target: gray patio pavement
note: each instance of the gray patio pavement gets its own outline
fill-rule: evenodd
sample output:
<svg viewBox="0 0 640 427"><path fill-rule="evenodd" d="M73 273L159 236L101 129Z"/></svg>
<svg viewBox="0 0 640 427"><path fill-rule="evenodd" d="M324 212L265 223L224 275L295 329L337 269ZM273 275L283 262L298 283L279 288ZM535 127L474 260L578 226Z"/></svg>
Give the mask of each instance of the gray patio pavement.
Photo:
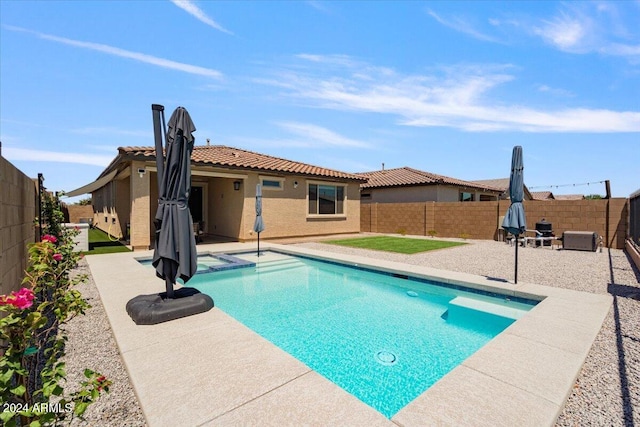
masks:
<svg viewBox="0 0 640 427"><path fill-rule="evenodd" d="M140 252L86 257L120 352L148 425L393 425L553 425L565 402L574 391L574 383L611 307L612 295L590 293L533 283L527 271L518 285L497 280L496 272L480 275L409 264L366 254L338 253L337 257L344 261L427 277L528 297L545 298L540 304L389 420L241 324L217 308L203 314L152 326L136 326L124 310L127 301L137 295L159 292L162 284L152 269L141 266L134 258L146 255ZM281 250L327 257L327 248L306 247L320 244L280 245L265 243ZM198 246L198 250L227 252L254 248L251 244L225 243ZM496 242L488 242L500 253L502 245ZM457 254L464 258L464 250Z"/></svg>

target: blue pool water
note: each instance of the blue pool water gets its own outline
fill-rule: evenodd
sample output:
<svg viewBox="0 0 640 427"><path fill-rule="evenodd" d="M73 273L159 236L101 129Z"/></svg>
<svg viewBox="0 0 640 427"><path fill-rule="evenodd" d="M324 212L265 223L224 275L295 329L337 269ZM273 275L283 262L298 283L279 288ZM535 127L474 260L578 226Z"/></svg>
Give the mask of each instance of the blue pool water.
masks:
<svg viewBox="0 0 640 427"><path fill-rule="evenodd" d="M267 252L255 266L194 276L188 284L211 296L219 308L389 418L494 337L533 306L522 302L515 302L433 285L423 282L325 262Z"/></svg>

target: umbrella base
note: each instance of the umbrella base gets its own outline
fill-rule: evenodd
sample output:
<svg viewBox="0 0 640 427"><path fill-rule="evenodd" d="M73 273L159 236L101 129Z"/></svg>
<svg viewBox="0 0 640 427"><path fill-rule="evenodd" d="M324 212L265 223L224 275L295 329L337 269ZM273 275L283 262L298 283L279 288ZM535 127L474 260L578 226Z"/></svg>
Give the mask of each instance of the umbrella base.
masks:
<svg viewBox="0 0 640 427"><path fill-rule="evenodd" d="M197 289L187 287L175 290L173 299L166 299L166 293L147 295L140 295L130 300L126 305L126 311L137 325L151 325L173 320L180 318L205 312L214 307L214 302L208 295L200 293Z"/></svg>

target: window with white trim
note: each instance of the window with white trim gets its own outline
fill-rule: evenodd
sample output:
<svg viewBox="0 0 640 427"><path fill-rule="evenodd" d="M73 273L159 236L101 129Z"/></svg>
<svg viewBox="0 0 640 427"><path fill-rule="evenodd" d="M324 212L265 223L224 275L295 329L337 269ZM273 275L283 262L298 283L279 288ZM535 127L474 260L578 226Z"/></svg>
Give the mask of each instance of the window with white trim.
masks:
<svg viewBox="0 0 640 427"><path fill-rule="evenodd" d="M345 186L341 185L315 184L310 183L308 186L308 198L309 202L308 207L308 214L313 215L329 215L344 214Z"/></svg>

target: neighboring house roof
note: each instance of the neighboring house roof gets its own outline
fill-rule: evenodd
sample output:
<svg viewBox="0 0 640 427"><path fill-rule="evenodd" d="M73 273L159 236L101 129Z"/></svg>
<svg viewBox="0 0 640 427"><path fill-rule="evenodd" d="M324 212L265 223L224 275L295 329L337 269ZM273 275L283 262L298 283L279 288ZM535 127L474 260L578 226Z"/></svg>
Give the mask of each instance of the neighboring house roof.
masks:
<svg viewBox="0 0 640 427"><path fill-rule="evenodd" d="M223 145L207 145L203 146L194 146L191 159L193 163L232 169L249 169L257 171L262 171L297 174L320 177L360 181L365 181L363 177L353 174L280 158ZM132 147L118 147L119 155L127 159L146 160L155 160L155 147L140 147L134 146Z"/></svg>
<svg viewBox="0 0 640 427"><path fill-rule="evenodd" d="M584 195L580 194L569 194L565 195L555 195L555 199L558 200L581 200L585 198Z"/></svg>
<svg viewBox="0 0 640 427"><path fill-rule="evenodd" d="M390 169L359 173L355 174L368 179L365 183L361 184L361 188L374 188L395 187L408 186L431 185L449 185L461 187L472 188L494 192L502 192L501 189L486 185L482 185L474 182L460 180L407 167Z"/></svg>
<svg viewBox="0 0 640 427"><path fill-rule="evenodd" d="M535 192L531 192L531 194L533 198L533 200L551 200L555 199L555 198L552 192L548 191L539 191Z"/></svg>
<svg viewBox="0 0 640 427"><path fill-rule="evenodd" d="M505 193L507 198L509 197L509 188L510 178L500 178L498 179L475 180L471 181L477 184L490 186L495 187L501 189ZM533 200L533 195L528 189L526 185L524 185L525 200Z"/></svg>

